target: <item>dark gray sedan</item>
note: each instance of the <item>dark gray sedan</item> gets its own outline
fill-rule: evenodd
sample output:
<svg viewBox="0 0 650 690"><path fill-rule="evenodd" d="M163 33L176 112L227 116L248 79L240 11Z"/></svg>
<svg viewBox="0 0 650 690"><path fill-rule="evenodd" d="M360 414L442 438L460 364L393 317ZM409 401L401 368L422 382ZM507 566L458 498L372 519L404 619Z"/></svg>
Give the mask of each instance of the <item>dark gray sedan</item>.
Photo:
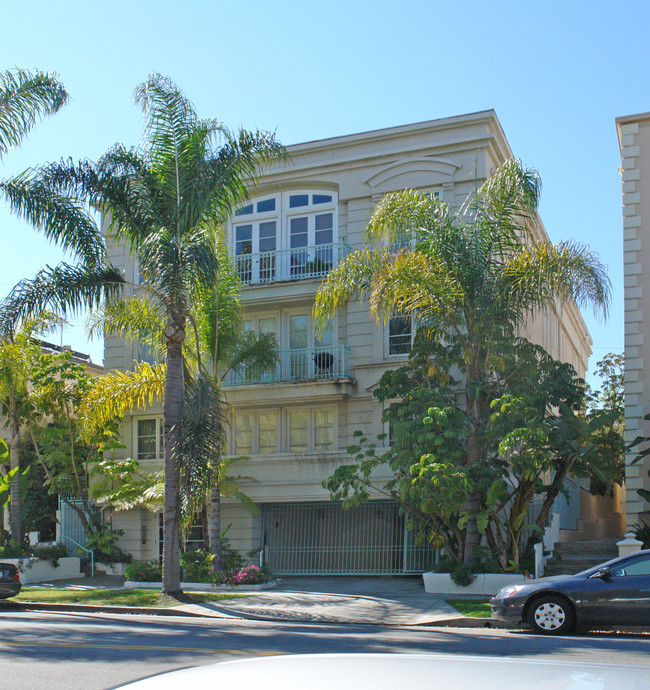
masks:
<svg viewBox="0 0 650 690"><path fill-rule="evenodd" d="M22 585L19 578L19 572L15 564L0 562L0 599L4 599L9 597L18 595L20 593Z"/></svg>
<svg viewBox="0 0 650 690"><path fill-rule="evenodd" d="M650 550L644 550L629 556L618 558L573 575L556 576L531 580L525 583L506 587L499 591L490 601L492 617L510 622L530 624L535 631L546 634L564 634L580 626L596 624L650 627Z"/></svg>

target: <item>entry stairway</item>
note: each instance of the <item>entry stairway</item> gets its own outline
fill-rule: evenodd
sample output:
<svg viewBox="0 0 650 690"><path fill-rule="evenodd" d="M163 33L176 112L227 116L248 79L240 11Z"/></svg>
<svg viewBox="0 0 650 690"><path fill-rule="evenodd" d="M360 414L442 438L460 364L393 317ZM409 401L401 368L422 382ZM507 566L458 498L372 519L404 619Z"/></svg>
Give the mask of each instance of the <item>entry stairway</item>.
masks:
<svg viewBox="0 0 650 690"><path fill-rule="evenodd" d="M582 571L618 556L617 539L606 539L602 540L576 541L556 544L553 557L548 560L545 573L547 576L556 575L572 574Z"/></svg>

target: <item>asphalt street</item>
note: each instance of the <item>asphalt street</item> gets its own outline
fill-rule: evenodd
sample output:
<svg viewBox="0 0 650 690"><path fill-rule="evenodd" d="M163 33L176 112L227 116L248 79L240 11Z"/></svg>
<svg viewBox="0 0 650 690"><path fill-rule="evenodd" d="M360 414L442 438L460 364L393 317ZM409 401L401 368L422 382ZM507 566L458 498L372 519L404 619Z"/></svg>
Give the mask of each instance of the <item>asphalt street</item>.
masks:
<svg viewBox="0 0 650 690"><path fill-rule="evenodd" d="M344 652L363 653L447 653L642 665L650 667L650 636L644 635L595 634L553 638L536 636L526 632L473 629L282 623L234 620L175 618L147 616L21 612L4 605L0 610L0 687L14 690L105 689L139 678L169 670L225 660L265 655Z"/></svg>

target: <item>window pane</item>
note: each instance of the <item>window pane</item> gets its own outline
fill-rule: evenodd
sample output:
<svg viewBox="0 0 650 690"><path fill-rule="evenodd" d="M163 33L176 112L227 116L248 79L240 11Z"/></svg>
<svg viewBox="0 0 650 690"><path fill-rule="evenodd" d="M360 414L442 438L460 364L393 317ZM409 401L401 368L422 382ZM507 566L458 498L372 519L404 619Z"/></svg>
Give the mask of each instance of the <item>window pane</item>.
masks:
<svg viewBox="0 0 650 690"><path fill-rule="evenodd" d="M334 446L333 410L314 411L314 446L315 450L332 450Z"/></svg>
<svg viewBox="0 0 650 690"><path fill-rule="evenodd" d="M264 222L259 224L259 252L272 251L276 249L276 221L271 221L269 222Z"/></svg>
<svg viewBox="0 0 650 690"><path fill-rule="evenodd" d="M242 207L236 210L235 214L236 216L247 215L253 213L253 205L251 204L244 207Z"/></svg>
<svg viewBox="0 0 650 690"><path fill-rule="evenodd" d="M307 412L292 412L289 416L289 444L291 452L308 451L308 418L309 416Z"/></svg>
<svg viewBox="0 0 650 690"><path fill-rule="evenodd" d="M304 315L295 315L290 317L290 340L289 347L292 349L308 347L308 335L309 317L305 313Z"/></svg>
<svg viewBox="0 0 650 690"><path fill-rule="evenodd" d="M313 204L318 204L327 203L332 201L332 196L330 195L324 195L314 194L312 198L313 200Z"/></svg>
<svg viewBox="0 0 650 690"><path fill-rule="evenodd" d="M308 241L308 221L307 217L301 217L299 218L292 218L290 221L290 244L291 248L307 247Z"/></svg>
<svg viewBox="0 0 650 690"><path fill-rule="evenodd" d="M309 204L309 196L306 194L299 195L291 195L289 203L290 208L306 206Z"/></svg>
<svg viewBox="0 0 650 690"><path fill-rule="evenodd" d="M243 225L241 226L237 226L235 230L235 251L236 255L252 254L252 225Z"/></svg>
<svg viewBox="0 0 650 690"><path fill-rule="evenodd" d="M333 240L333 214L329 213L330 214L323 214L315 216L315 245L330 244Z"/></svg>
<svg viewBox="0 0 650 690"><path fill-rule="evenodd" d="M252 453L252 415L244 414L238 414L235 418L235 453L250 454Z"/></svg>
<svg viewBox="0 0 650 690"><path fill-rule="evenodd" d="M264 200L257 203L257 212L259 213L271 211L275 210L275 199L274 198L270 199Z"/></svg>
<svg viewBox="0 0 650 690"><path fill-rule="evenodd" d="M260 318L258 323L259 325L259 333L277 333L276 323L276 319L274 318Z"/></svg>
<svg viewBox="0 0 650 690"><path fill-rule="evenodd" d="M156 419L146 419L144 420L138 420L137 443L137 455L138 459L154 459L157 457L156 438Z"/></svg>
<svg viewBox="0 0 650 690"><path fill-rule="evenodd" d="M411 316L395 316L390 319L389 324L389 354L406 354L410 352L411 348Z"/></svg>
<svg viewBox="0 0 650 690"><path fill-rule="evenodd" d="M275 413L270 413L266 414L260 414L258 418L259 422L259 453L275 453L277 450L277 418Z"/></svg>

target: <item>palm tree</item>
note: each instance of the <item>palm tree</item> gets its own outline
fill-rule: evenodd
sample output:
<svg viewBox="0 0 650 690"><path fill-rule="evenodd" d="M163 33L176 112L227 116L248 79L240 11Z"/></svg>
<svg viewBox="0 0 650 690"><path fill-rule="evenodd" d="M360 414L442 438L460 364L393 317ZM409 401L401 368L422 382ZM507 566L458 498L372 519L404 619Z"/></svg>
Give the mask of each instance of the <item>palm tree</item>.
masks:
<svg viewBox="0 0 650 690"><path fill-rule="evenodd" d="M186 520L208 508L208 542L216 567L220 567L222 558L220 508L222 488L226 487L229 495L233 495L233 482L223 475L228 462L225 457L226 404L222 389L223 378L230 372L253 378L272 369L277 364L277 343L274 334L244 332L238 295L241 285L222 243L217 243L219 259L218 278L213 284L198 290L190 307L189 318L193 326L194 337L187 338L184 345L185 397L180 427L180 462L183 514ZM98 380L86 402L84 412L88 432L92 435L93 428L131 411L164 400L165 364L150 365L141 361L131 372L113 372ZM108 303L93 319L91 333L99 331L136 339L164 358L164 313L161 304L153 304L145 298L134 297Z"/></svg>
<svg viewBox="0 0 650 690"><path fill-rule="evenodd" d="M572 300L579 305L591 304L606 315L611 295L605 268L586 247L569 241L554 245L535 239L530 228L536 221L536 210L541 186L538 174L511 159L498 168L458 211L435 198L411 189L387 195L375 208L365 232L366 241L384 245L355 252L329 273L315 300L314 314L321 324L341 306L355 298L369 298L371 312L381 321L397 314L412 315L422 326L421 331L435 341L453 340L456 348L456 364L465 376L464 394L469 423L466 433L464 465L477 467L485 457L485 444L481 433L489 414L488 381L499 366L496 343L515 338L518 328L537 312L554 309L561 301ZM468 521L465 539L464 560L470 562L480 539L475 518ZM474 513L481 498L474 491L465 507Z"/></svg>
<svg viewBox="0 0 650 690"><path fill-rule="evenodd" d="M76 249L82 236L93 240L87 248L95 262L87 261L76 274L69 265L48 270L14 290L4 310L14 319L34 311L37 305L63 309L97 303L108 287L121 280L105 262L106 242L97 247L95 243L97 229L88 213L85 218L92 227L70 238L69 225L56 225L53 212L48 214L46 223L39 214L34 192L69 201L65 210L81 212L82 203L101 209L110 218L110 234L129 245L138 263L143 284L164 309L166 374L163 413L164 435L165 489L163 561L163 592L179 591L179 526L180 490L179 475L180 425L185 394L183 360L183 346L193 295L199 286L212 284L217 278L219 263L210 226L224 220L235 206L244 201L261 165L284 154L282 148L269 133L240 131L236 137L215 120L199 120L192 104L170 80L155 73L136 89L135 98L144 114L144 143L139 151L116 145L95 163L63 161L29 173L16 180L5 191L16 208L61 243L73 242ZM83 282L90 268L104 268L103 282Z"/></svg>

